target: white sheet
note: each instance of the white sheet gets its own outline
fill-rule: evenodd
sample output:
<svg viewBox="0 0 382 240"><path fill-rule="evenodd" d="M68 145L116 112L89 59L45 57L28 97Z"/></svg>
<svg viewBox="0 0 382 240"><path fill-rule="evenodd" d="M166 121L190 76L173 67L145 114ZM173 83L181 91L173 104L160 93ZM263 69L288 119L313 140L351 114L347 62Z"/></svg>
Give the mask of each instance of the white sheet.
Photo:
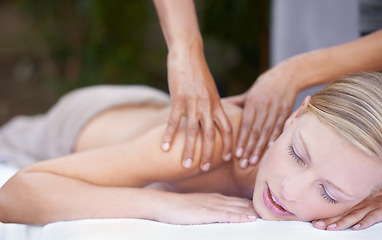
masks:
<svg viewBox="0 0 382 240"><path fill-rule="evenodd" d="M99 240L142 239L148 240L155 239L164 239L168 240L175 239L189 240L194 239L247 240L251 239L272 240L284 239L335 240L341 239L346 240L353 240L364 239L373 240L382 239L382 223L377 224L370 228L359 231L348 230L335 232L314 229L310 223L291 221L266 221L259 219L255 222L250 223L232 224L218 224L190 225L186 226L165 224L152 221L136 219L93 219L91 220L83 220L51 223L45 226L36 226L17 224L8 224L0 223L0 239L3 240ZM5 167L0 165L0 186L15 173L16 169Z"/></svg>
<svg viewBox="0 0 382 240"><path fill-rule="evenodd" d="M147 240L162 239L171 240L216 239L222 240L226 239L245 240L256 239L267 240L292 239L296 240L300 239L319 240L335 240L342 239L347 240L366 239L371 240L382 239L382 224L378 224L366 230L356 231L349 230L333 232L315 229L310 223L291 221L270 221L258 220L252 223L228 224L183 225L172 225L145 220L131 219L111 219L107 220L87 220L67 222L58 222L44 227L42 240L65 240L69 239L74 240L91 240L111 239L115 240L130 239L143 239Z"/></svg>

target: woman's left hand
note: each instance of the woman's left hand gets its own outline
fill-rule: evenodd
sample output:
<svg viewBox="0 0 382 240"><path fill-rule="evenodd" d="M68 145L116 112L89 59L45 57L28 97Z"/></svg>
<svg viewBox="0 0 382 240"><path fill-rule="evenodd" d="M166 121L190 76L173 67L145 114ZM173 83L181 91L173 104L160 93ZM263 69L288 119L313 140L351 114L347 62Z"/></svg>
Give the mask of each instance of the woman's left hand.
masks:
<svg viewBox="0 0 382 240"><path fill-rule="evenodd" d="M349 210L343 214L339 216L312 222L313 226L318 229L335 230L343 230L350 227L354 230L361 230L369 227L377 223L382 221L382 195L377 195L363 201Z"/></svg>

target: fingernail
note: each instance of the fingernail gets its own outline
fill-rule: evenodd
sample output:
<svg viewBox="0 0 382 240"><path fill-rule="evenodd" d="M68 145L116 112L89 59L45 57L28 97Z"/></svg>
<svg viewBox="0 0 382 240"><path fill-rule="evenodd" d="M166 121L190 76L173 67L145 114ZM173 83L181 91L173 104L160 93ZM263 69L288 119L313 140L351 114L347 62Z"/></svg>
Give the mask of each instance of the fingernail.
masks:
<svg viewBox="0 0 382 240"><path fill-rule="evenodd" d="M243 152L243 148L238 148L236 152L236 157L240 158L242 156Z"/></svg>
<svg viewBox="0 0 382 240"><path fill-rule="evenodd" d="M356 224L356 225L351 228L353 229L358 229L362 226L360 224Z"/></svg>
<svg viewBox="0 0 382 240"><path fill-rule="evenodd" d="M162 146L162 150L167 151L169 150L170 146L171 145L167 142L165 143L163 143Z"/></svg>
<svg viewBox="0 0 382 240"><path fill-rule="evenodd" d="M270 141L268 144L268 147L271 147L274 143L274 141Z"/></svg>
<svg viewBox="0 0 382 240"><path fill-rule="evenodd" d="M242 168L246 168L248 164L248 159L244 159L240 161L240 167Z"/></svg>
<svg viewBox="0 0 382 240"><path fill-rule="evenodd" d="M204 171L208 171L210 167L210 163L204 163L206 164L202 165L201 169Z"/></svg>
<svg viewBox="0 0 382 240"><path fill-rule="evenodd" d="M316 224L315 225L319 226L320 227L324 227L325 225L326 224L322 221L318 221L314 223Z"/></svg>
<svg viewBox="0 0 382 240"><path fill-rule="evenodd" d="M257 216L251 215L249 215L248 218L252 220L256 220L257 218Z"/></svg>
<svg viewBox="0 0 382 240"><path fill-rule="evenodd" d="M253 164L257 163L257 162L259 158L256 154L254 157L253 155L250 159L250 163Z"/></svg>
<svg viewBox="0 0 382 240"><path fill-rule="evenodd" d="M232 154L231 153L229 153L227 154L222 158L226 161L229 161L231 158Z"/></svg>
<svg viewBox="0 0 382 240"><path fill-rule="evenodd" d="M184 169L185 168L191 168L192 164L192 159L188 158L189 159L185 159L183 162Z"/></svg>
<svg viewBox="0 0 382 240"><path fill-rule="evenodd" d="M337 223L334 223L330 225L326 228L332 229L335 229L337 225L335 224Z"/></svg>

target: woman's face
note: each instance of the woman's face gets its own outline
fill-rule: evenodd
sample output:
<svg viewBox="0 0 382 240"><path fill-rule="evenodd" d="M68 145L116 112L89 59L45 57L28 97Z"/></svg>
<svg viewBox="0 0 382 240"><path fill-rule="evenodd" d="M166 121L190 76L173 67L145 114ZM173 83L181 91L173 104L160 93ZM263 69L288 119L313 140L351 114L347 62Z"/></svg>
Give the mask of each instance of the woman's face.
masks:
<svg viewBox="0 0 382 240"><path fill-rule="evenodd" d="M293 220L310 221L339 215L367 197L381 184L382 168L382 160L372 158L348 142L329 127L320 122L313 114L307 113L295 119L263 157L256 180L253 198L255 210L263 219L272 220Z"/></svg>

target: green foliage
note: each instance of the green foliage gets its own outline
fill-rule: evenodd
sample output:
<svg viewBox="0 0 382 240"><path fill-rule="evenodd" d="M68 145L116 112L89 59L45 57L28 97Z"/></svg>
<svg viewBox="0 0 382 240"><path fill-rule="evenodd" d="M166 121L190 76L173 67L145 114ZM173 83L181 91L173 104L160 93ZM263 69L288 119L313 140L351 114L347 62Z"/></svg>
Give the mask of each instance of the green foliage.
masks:
<svg viewBox="0 0 382 240"><path fill-rule="evenodd" d="M154 6L152 1L136 0L121 1L111 0L18 0L22 7L32 20L35 27L41 34L48 49L51 68L45 71L45 81L61 94L71 89L87 85L102 84L145 84L167 90L166 73L166 60L167 50ZM195 0L201 29L204 40L207 60L222 95L239 93L247 89L254 80L267 66L267 37L269 4L267 0Z"/></svg>

